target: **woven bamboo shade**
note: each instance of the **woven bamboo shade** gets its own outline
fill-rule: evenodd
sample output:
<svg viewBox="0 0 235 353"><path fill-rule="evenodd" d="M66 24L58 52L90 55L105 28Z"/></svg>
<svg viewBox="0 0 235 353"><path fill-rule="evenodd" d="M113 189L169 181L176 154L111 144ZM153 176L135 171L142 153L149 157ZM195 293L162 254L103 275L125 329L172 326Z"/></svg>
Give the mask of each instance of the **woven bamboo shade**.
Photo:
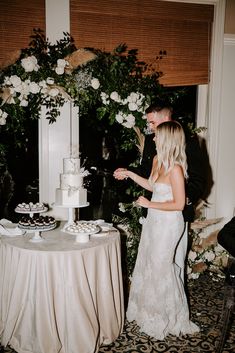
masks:
<svg viewBox="0 0 235 353"><path fill-rule="evenodd" d="M122 43L126 43L129 49L138 49L139 59L152 64L155 69L163 73L160 82L167 86L194 85L208 83L209 79L211 30L213 19L213 5L208 5L149 0L74 0L70 0L71 33L78 47L92 47L110 51Z"/></svg>
<svg viewBox="0 0 235 353"><path fill-rule="evenodd" d="M17 50L27 47L30 40L29 36L33 34L33 28L39 28L45 31L45 0L35 0L31 1L27 0L0 0L0 60L1 64L8 63L16 54Z"/></svg>

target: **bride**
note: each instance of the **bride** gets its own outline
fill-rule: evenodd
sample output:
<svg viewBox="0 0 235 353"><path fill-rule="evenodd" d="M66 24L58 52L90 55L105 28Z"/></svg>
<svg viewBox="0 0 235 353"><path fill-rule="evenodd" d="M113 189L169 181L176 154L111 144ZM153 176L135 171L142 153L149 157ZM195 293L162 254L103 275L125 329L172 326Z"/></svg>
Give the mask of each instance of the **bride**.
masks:
<svg viewBox="0 0 235 353"><path fill-rule="evenodd" d="M192 334L200 331L198 326L189 320L188 304L180 274L180 269L174 262L175 250L184 230L184 223L182 212L185 202L185 182L187 165L185 151L185 138L183 130L180 124L174 121L168 121L159 125L156 130L155 139L157 154L154 158L150 178L146 179L129 170L115 171L114 178L121 180L120 172L123 177L128 177L144 188L152 192L151 201L141 195L136 202L138 206L148 208L148 213L142 231L137 258L133 274L127 311L127 319L131 321L135 320L143 332L159 340L163 340L168 335Z"/></svg>

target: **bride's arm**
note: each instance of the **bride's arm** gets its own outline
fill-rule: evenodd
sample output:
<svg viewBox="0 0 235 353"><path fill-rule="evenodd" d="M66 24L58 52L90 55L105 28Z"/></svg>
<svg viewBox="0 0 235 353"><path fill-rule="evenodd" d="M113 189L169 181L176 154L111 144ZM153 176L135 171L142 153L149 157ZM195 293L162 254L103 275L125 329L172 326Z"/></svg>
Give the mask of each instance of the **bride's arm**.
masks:
<svg viewBox="0 0 235 353"><path fill-rule="evenodd" d="M126 176L133 180L135 182L139 185L147 190L152 192L153 190L152 185L149 181L149 177L148 179L142 177L135 173L131 171L126 170ZM155 170L156 170L157 159L156 155L153 159L151 172L150 177L153 175ZM156 177L157 179L157 176Z"/></svg>
<svg viewBox="0 0 235 353"><path fill-rule="evenodd" d="M130 178L131 179L136 183L145 189L149 191L152 191L152 187L149 182L149 179L144 178L133 172L128 170L125 171L125 176Z"/></svg>
<svg viewBox="0 0 235 353"><path fill-rule="evenodd" d="M184 207L185 203L185 184L184 177L182 169L179 165L175 165L173 169L170 173L170 181L172 189L173 199L168 201L162 202L149 201L149 200L142 196L140 196L136 202L139 205L143 207L169 211L182 211Z"/></svg>

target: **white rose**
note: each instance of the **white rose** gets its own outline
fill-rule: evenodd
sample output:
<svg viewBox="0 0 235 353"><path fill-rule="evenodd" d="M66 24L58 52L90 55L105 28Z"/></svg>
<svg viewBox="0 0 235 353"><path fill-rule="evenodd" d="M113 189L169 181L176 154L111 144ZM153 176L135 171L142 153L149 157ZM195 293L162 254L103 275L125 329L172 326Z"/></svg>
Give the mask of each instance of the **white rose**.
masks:
<svg viewBox="0 0 235 353"><path fill-rule="evenodd" d="M58 59L57 62L57 67L63 67L63 68L67 65L67 61L63 59Z"/></svg>
<svg viewBox="0 0 235 353"><path fill-rule="evenodd" d="M48 93L51 97L55 97L59 94L59 90L57 88L54 88L50 89Z"/></svg>
<svg viewBox="0 0 235 353"><path fill-rule="evenodd" d="M30 56L26 58L24 58L21 60L21 64L25 71L27 72L38 71L38 69L37 60L35 56Z"/></svg>
<svg viewBox="0 0 235 353"><path fill-rule="evenodd" d="M6 76L4 79L3 85L11 85L10 78L11 77Z"/></svg>
<svg viewBox="0 0 235 353"><path fill-rule="evenodd" d="M198 279L200 274L198 273L191 273L190 277L193 279Z"/></svg>
<svg viewBox="0 0 235 353"><path fill-rule="evenodd" d="M2 111L2 109L0 109L0 114L1 124L0 125L5 125L6 121L6 119L8 115L6 112Z"/></svg>
<svg viewBox="0 0 235 353"><path fill-rule="evenodd" d="M28 101L24 99L22 99L20 103L20 106L24 107L28 106Z"/></svg>
<svg viewBox="0 0 235 353"><path fill-rule="evenodd" d="M30 92L29 87L29 85L24 82L22 82L21 89L20 91L21 95L27 96Z"/></svg>
<svg viewBox="0 0 235 353"><path fill-rule="evenodd" d="M194 261L195 260L197 256L196 252L195 252L191 250L190 250L188 255L188 259L191 259L189 260Z"/></svg>
<svg viewBox="0 0 235 353"><path fill-rule="evenodd" d="M36 82L31 82L29 85L29 91L34 94L36 94L40 91L40 87L39 86Z"/></svg>
<svg viewBox="0 0 235 353"><path fill-rule="evenodd" d="M120 113L118 113L115 117L116 121L121 124L122 124L124 119L122 114Z"/></svg>
<svg viewBox="0 0 235 353"><path fill-rule="evenodd" d="M11 82L9 83L13 85L13 87L17 87L17 86L21 85L21 81L20 77L19 77L16 75L12 75L9 80Z"/></svg>
<svg viewBox="0 0 235 353"><path fill-rule="evenodd" d="M204 253L204 257L208 262L209 260L209 262L214 260L215 258L215 254L211 251L207 251Z"/></svg>
<svg viewBox="0 0 235 353"><path fill-rule="evenodd" d="M54 79L49 77L46 79L46 83L50 85L54 84ZM43 82L43 81L42 80L42 82Z"/></svg>
<svg viewBox="0 0 235 353"><path fill-rule="evenodd" d="M62 75L64 72L64 67L56 67L55 71L58 75Z"/></svg>
<svg viewBox="0 0 235 353"><path fill-rule="evenodd" d="M108 94L104 93L106 92L101 92L101 99L103 103L103 104L108 105L109 103L109 99L107 98L109 98Z"/></svg>
<svg viewBox="0 0 235 353"><path fill-rule="evenodd" d="M49 94L48 93L48 88L46 87L44 87L41 89L41 93L45 95Z"/></svg>
<svg viewBox="0 0 235 353"><path fill-rule="evenodd" d="M137 107L136 103L130 102L128 105L129 110L132 111L136 111L138 107Z"/></svg>
<svg viewBox="0 0 235 353"><path fill-rule="evenodd" d="M134 127L135 123L135 118L132 114L128 114L126 117L126 121L122 123L122 125L128 128L130 128Z"/></svg>
<svg viewBox="0 0 235 353"><path fill-rule="evenodd" d="M123 204L124 203L119 203L118 206L119 206L119 210L124 213L126 212L125 208Z"/></svg>
<svg viewBox="0 0 235 353"><path fill-rule="evenodd" d="M140 217L139 219L139 223L143 225L145 223L146 219L145 217Z"/></svg>
<svg viewBox="0 0 235 353"><path fill-rule="evenodd" d="M120 102L121 99L120 98L119 94L115 91L113 91L110 95L110 97L113 101Z"/></svg>
<svg viewBox="0 0 235 353"><path fill-rule="evenodd" d="M97 89L100 87L100 83L98 79L97 78L93 78L91 81L91 84L92 88Z"/></svg>
<svg viewBox="0 0 235 353"><path fill-rule="evenodd" d="M43 80L39 82L39 86L43 88L47 87L46 82L47 81Z"/></svg>
<svg viewBox="0 0 235 353"><path fill-rule="evenodd" d="M127 97L127 101L131 103L132 102L136 102L138 99L139 98L137 93L133 92Z"/></svg>
<svg viewBox="0 0 235 353"><path fill-rule="evenodd" d="M5 125L6 123L6 118L4 117L0 117L0 125Z"/></svg>
<svg viewBox="0 0 235 353"><path fill-rule="evenodd" d="M21 93L23 89L23 85L22 84L13 88L15 92L20 93Z"/></svg>

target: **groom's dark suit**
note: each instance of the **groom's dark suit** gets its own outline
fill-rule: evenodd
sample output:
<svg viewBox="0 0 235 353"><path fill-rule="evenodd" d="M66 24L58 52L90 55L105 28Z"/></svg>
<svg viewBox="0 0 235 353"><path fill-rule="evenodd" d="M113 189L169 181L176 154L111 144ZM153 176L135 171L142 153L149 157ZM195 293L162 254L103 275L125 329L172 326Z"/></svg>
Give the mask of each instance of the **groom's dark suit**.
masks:
<svg viewBox="0 0 235 353"><path fill-rule="evenodd" d="M185 208L183 212L185 222L192 222L195 214L194 210L194 206L199 200L203 195L206 183L205 166L205 160L201 149L199 144L198 135L192 136L186 136L186 151L188 167L188 178L186 184L186 195L189 201ZM142 159L140 167L138 170L141 176L148 178L151 171L153 158L156 154L156 146L153 140L155 134L145 135L145 141Z"/></svg>

